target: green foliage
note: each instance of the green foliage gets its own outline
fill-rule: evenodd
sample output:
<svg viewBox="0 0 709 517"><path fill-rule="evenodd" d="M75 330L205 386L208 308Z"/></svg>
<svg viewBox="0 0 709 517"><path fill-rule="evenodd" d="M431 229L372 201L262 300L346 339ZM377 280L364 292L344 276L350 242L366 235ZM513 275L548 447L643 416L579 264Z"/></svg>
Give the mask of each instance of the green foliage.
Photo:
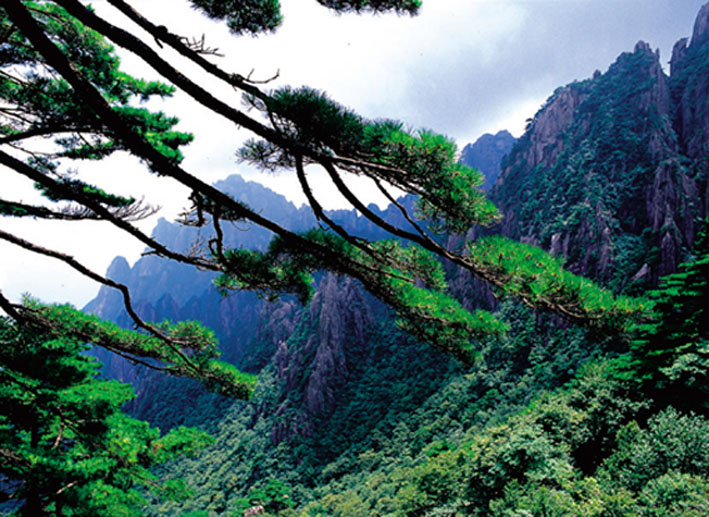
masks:
<svg viewBox="0 0 709 517"><path fill-rule="evenodd" d="M378 131L372 132L379 137L368 143L371 148L366 151L376 156L375 162L395 167L406 172L406 179L395 177L391 178L393 184L411 185L420 196L418 207L420 217L431 223L431 228L437 231L460 233L467 231L472 225L487 225L500 220L500 215L497 209L486 197L480 187L484 180L481 173L457 162L456 145L452 140L432 132L423 130L414 135L400 127L387 133Z"/></svg>
<svg viewBox="0 0 709 517"><path fill-rule="evenodd" d="M54 201L69 200L73 200L73 196L79 194L107 206L118 207L128 206L134 203L136 199L118 196L108 193L99 188L90 185L82 181L68 178L64 178L59 181L60 186L67 191L67 194L57 192L57 190L47 188L39 184L34 185L47 199Z"/></svg>
<svg viewBox="0 0 709 517"><path fill-rule="evenodd" d="M279 293L288 292L295 294L301 303L306 303L313 294L312 275L296 267L289 261L279 261L270 254L244 249L226 250L221 259L222 266L229 272L221 275L213 282L224 295L228 290L247 289L265 293L268 299L273 301L277 298Z"/></svg>
<svg viewBox="0 0 709 517"><path fill-rule="evenodd" d="M604 491L595 478L587 478L579 480L568 481L561 487L548 486L541 484L533 484L521 485L513 482L505 491L504 497L490 503L490 515L501 516L524 516L533 515L560 516L574 515L595 516L599 517L608 515L629 516L633 515L632 497L624 492L616 493L609 493Z"/></svg>
<svg viewBox="0 0 709 517"><path fill-rule="evenodd" d="M0 200L0 215L14 217L24 217L28 216L37 217L49 218L52 213L49 209L39 206L33 206L20 203L11 202Z"/></svg>
<svg viewBox="0 0 709 517"><path fill-rule="evenodd" d="M693 259L680 265L678 272L662 278L659 287L648 292L648 298L652 301L654 313L652 318L637 327L636 337L631 344L631 354L626 374L628 378L636 379L645 385L644 389L651 391L655 397L680 407L695 406L697 400L705 399L707 392L707 377L709 373L709 319L706 315L706 300L709 293L709 221L705 221L696 242Z"/></svg>
<svg viewBox="0 0 709 517"><path fill-rule="evenodd" d="M329 232L314 230L301 235L314 243L325 246L340 258L340 262L324 262L316 256L306 253L300 248L293 248L283 239L275 238L266 253L243 250L228 251L222 260L227 273L216 280L217 286L223 289L235 287L265 291L291 290L303 300L312 293L310 273L320 269L326 269L338 273L352 275L361 280L367 289L394 309L398 318L397 325L418 338L450 353L466 362L472 362L476 355L470 340L503 332L506 326L487 311L481 310L469 312L458 301L445 291L447 287L441 264L429 253L414 245L404 246L396 241L381 241L369 244L369 248L363 250L345 239Z"/></svg>
<svg viewBox="0 0 709 517"><path fill-rule="evenodd" d="M279 0L191 0L192 5L213 19L224 20L231 31L235 34L249 33L256 34L263 32L273 31L281 25L282 19ZM322 5L338 12L346 12L350 11L361 12L382 12L393 10L399 13L415 14L422 3L418 0L316 0Z"/></svg>
<svg viewBox="0 0 709 517"><path fill-rule="evenodd" d="M282 22L282 17L280 13L280 2L276 0L254 0L240 1L230 0L226 1L204 0L191 0L192 5L199 9L211 18L225 21L232 32L236 34L247 33L257 33L275 30Z"/></svg>
<svg viewBox="0 0 709 517"><path fill-rule="evenodd" d="M457 498L462 480L461 469L465 463L465 459L461 451L448 451L433 456L425 462L414 467L407 473L405 483L398 491L395 498L396 514L401 516L414 515L427 515L429 511L441 505L441 502L453 501Z"/></svg>
<svg viewBox="0 0 709 517"><path fill-rule="evenodd" d="M42 171L57 171L60 158L99 160L125 148L119 137L111 132L66 81L50 72L41 54L37 53L21 32L14 29L4 9L0 9L0 28L9 37L0 55L0 99L19 115L5 114L0 122L0 132L4 137L18 142L35 137L52 138L58 150L41 156L30 153L30 163ZM179 119L136 106L136 101L146 101L156 96L170 96L175 88L162 83L135 78L119 70L120 62L113 49L100 34L86 27L51 1L25 2L47 35L73 63L78 72L95 86L127 125L142 135L162 154L177 162L183 160L179 148L192 141L192 135L172 130ZM62 187L72 192L79 192L93 200L111 207L130 205L134 200L108 194L98 188L70 178L63 178L60 182ZM46 197L54 201L65 200L67 195L44 187L40 189Z"/></svg>
<svg viewBox="0 0 709 517"><path fill-rule="evenodd" d="M368 11L379 12L394 10L398 13L416 14L421 5L421 0L316 0L321 4L327 7L341 12L354 11L359 13Z"/></svg>
<svg viewBox="0 0 709 517"><path fill-rule="evenodd" d="M255 380L253 376L239 372L234 366L218 360L219 354L214 333L195 322L163 323L157 327L167 341L156 336L122 329L115 324L104 321L95 316L85 314L68 305L58 306L47 306L28 300L24 311L29 319L43 328L48 329L56 336L84 341L132 357L154 359L162 363L162 367L173 374L197 379L203 382L208 389L239 398L247 398L254 389Z"/></svg>
<svg viewBox="0 0 709 517"><path fill-rule="evenodd" d="M613 436L620 426L646 405L632 400L623 387L611 378L603 365L591 365L583 371L569 390L543 395L532 403L526 411L513 416L503 424L486 430L474 436L470 449L471 460L466 475L467 481L466 496L479 508L484 508L493 500L502 496L510 487L528 484L561 487L573 480L581 469L586 472L593 472L613 447Z"/></svg>
<svg viewBox="0 0 709 517"><path fill-rule="evenodd" d="M394 121L369 121L328 98L325 93L306 87L296 88L284 87L265 96L247 95L246 101L267 115L280 134L296 147L329 156L347 158L355 171L359 168L404 190L418 195L420 199L418 207L420 216L431 223L432 228L439 231L464 232L473 225L493 223L500 218L498 211L479 188L484 180L480 172L458 163L455 143L449 138L424 130L414 133L405 129L402 124ZM276 143L263 140L250 140L240 151L241 158L269 170L294 166L294 155Z"/></svg>
<svg viewBox="0 0 709 517"><path fill-rule="evenodd" d="M465 507L464 515L683 515L700 515L707 503L707 422L701 417L681 415L671 408L650 418L647 429L640 429L636 423L624 424L648 406L646 401L632 401L632 395L613 376L609 366L597 365L586 369L567 390L543 395L522 411L502 423L477 432L473 427L471 441L464 451L448 451L429 457L401 475L405 481L397 495L401 515L432 515L436 507L444 513L448 507L453 515Z"/></svg>
<svg viewBox="0 0 709 517"><path fill-rule="evenodd" d="M704 477L705 481L709 475L709 423L703 417L694 415L682 415L672 408L668 408L649 419L646 429L642 429L633 421L619 433L617 450L604 463L598 476L608 484L619 485L633 492L639 492L650 482L672 472Z"/></svg>
<svg viewBox="0 0 709 517"><path fill-rule="evenodd" d="M255 506L263 506L266 512L276 514L281 511L293 507L294 504L289 495L290 490L288 486L278 479L271 479L263 486L250 491L247 497L237 500L235 504L237 510L233 515L236 517L241 517L245 509Z"/></svg>
<svg viewBox="0 0 709 517"><path fill-rule="evenodd" d="M628 335L634 322L647 315L650 304L642 299L617 296L607 289L601 288L592 281L566 271L562 266L562 260L552 256L536 247L497 236L477 240L469 245L470 259L479 271L497 280L496 285L502 294L520 297L532 306L553 310L576 321L585 321L587 326L605 333Z"/></svg>
<svg viewBox="0 0 709 517"><path fill-rule="evenodd" d="M679 473L675 471L671 471L649 482L647 486L643 488L634 507L635 515L646 516L674 516L699 517L706 514L709 510L709 483L706 476L694 476L684 473Z"/></svg>
<svg viewBox="0 0 709 517"><path fill-rule="evenodd" d="M0 472L4 480L0 489L5 499L10 498L15 502L10 508L13 515L75 515L98 516L135 515L145 503L140 489L148 489L163 497L186 496L184 486L175 480L164 483L150 471L152 467L185 454L193 454L211 442L211 437L195 429L177 428L161 437L158 430L121 412L122 405L134 396L130 387L117 382L97 379L99 363L85 352L90 348L80 341L58 334L39 333L3 318L0 322L0 392L3 402L0 412Z"/></svg>
<svg viewBox="0 0 709 517"><path fill-rule="evenodd" d="M102 159L117 151L130 150L161 174L175 174L192 189L198 225L217 219L259 221L279 234L267 251L225 250L218 239L210 241L213 265L224 273L215 281L220 289L251 289L270 298L291 291L304 303L312 296L312 277L322 269L354 277L392 309L399 328L476 367L468 371L392 331L389 325L365 329L368 345L348 350L346 398L330 414L312 415L303 409L312 371L285 372L273 364L263 372L257 402L242 411L230 407L221 423L219 442L195 462L179 461L169 471L189 474L190 484L203 490L184 507L224 514L256 503L286 515L299 503L307 514L496 515L591 515L696 512L706 507L706 425L703 418L666 411L645 420L667 404L656 396L671 383L705 393L707 346L703 307L707 281L703 254L653 294L656 320L634 327L651 305L643 300L620 297L564 270L560 261L533 247L498 238L481 239L453 259L496 286L497 294L517 296L531 306L551 310L591 327L596 334L587 334L503 301L498 314L470 310L450 293L439 259L421 247L391 241L375 242L318 230L296 236L220 195L176 167L191 136L174 130L177 119L136 106L136 102L172 93L172 87L131 78L118 70L118 59L104 39L49 1L25 2L45 32L123 122L122 129L96 101L87 106L66 81L52 73L51 53L39 54L10 22L13 12L0 7L0 24L9 44L0 46L0 99L29 116L2 119L3 143L50 136L59 150L29 162L35 170L54 176L63 160ZM52 335L16 357L17 346L0 353L0 394L11 402L0 428L11 487L39 497L24 499L53 513L127 514L144 503L133 487L156 480L150 467L209 441L203 433L182 428L165 436L117 411L131 394L115 383L94 380L95 366L77 343L89 342L169 372L200 380L216 391L246 399L254 390L254 378L219 360L213 333L192 322L141 325L146 333L126 331L69 308L28 303L19 314ZM497 222L499 213L480 190L481 174L458 163L454 141L429 131L412 131L396 121L369 121L311 88L282 88L267 94L237 75L225 81L248 94L246 100L271 124L271 128L217 102L176 74L168 74L194 97L265 139L246 143L240 156L266 169L321 164L337 184L341 172L365 175L419 196L418 214L434 232L465 232L472 226ZM651 237L636 232L644 223L624 216L645 199L640 180L652 169L643 127L659 128L668 122L652 109L633 114L627 101L652 87L640 71L651 65L645 52L624 56L600 81L576 84L563 91L582 98L578 117L559 151L561 159L529 175L524 162L515 162L506 188L520 188L531 200L512 215L522 221L524 235L539 235L545 247L554 236L591 228L584 237L594 240L603 231L625 235L614 249L625 271L601 280L622 288L632 268L652 261ZM192 0L209 17L225 19L234 33L269 31L281 23L277 0L228 1ZM45 192L52 201L84 196L107 207L125 207L134 201L103 192L100 188L65 178ZM315 364L317 317L305 313L285 345L308 368ZM419 1L321 1L337 11L417 11ZM600 357L625 345L602 340L604 332L625 336L639 329L631 354L611 362ZM571 245L571 261L587 260L588 271L601 270L601 258ZM0 210L11 215L38 215L34 208L3 201ZM420 232L411 239L449 259L452 255ZM159 490L168 495L184 494L184 486L172 478ZM162 503L152 511L169 515L180 503ZM638 372L643 383L628 382L628 372ZM683 173L682 164L674 164L670 174Z"/></svg>
<svg viewBox="0 0 709 517"><path fill-rule="evenodd" d="M619 432L615 451L601 466L594 477L575 477L558 484L513 483L506 487L504 497L490 503L492 515L648 515L701 515L707 508L706 422L701 418L680 415L672 408L651 418L646 429L642 429L633 421Z"/></svg>
<svg viewBox="0 0 709 517"><path fill-rule="evenodd" d="M301 146L314 150L321 150L336 153L350 152L362 145L364 126L364 119L349 109L333 101L323 92L307 87L294 88L286 86L271 92L267 97L250 95L245 96L245 101L255 108L271 116L277 129L287 138ZM267 168L273 169L291 164L293 158L267 141L249 141L240 152L242 158L256 163ZM267 149L270 156L263 154Z"/></svg>

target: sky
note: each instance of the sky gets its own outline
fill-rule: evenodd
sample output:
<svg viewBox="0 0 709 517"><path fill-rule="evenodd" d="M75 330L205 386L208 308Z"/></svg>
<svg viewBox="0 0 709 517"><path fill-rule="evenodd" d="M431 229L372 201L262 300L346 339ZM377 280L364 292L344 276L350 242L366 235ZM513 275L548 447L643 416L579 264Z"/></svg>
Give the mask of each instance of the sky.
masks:
<svg viewBox="0 0 709 517"><path fill-rule="evenodd" d="M395 118L414 128L429 128L455 139L461 149L483 134L505 129L520 137L526 120L532 116L557 87L590 77L596 70L605 71L621 52L631 51L640 39L658 50L667 72L673 43L690 35L695 17L705 0L424 0L419 17L335 15L312 0L282 0L283 26L273 35L234 37L220 24L207 20L182 0L134 0L130 2L141 13L174 32L190 37L205 35L207 45L219 48L224 57L213 58L223 69L260 79L276 78L265 87L306 85L328 92L331 98L369 118ZM263 174L235 161L234 152L249 133L206 111L179 92L171 99L149 106L181 117L180 129L195 133L195 142L185 149L185 168L210 183L234 173L261 182L299 204L305 201L292 174L285 172L276 176ZM131 263L138 259L144 246L104 223L61 223L2 219L2 228L44 246L70 254L95 271L103 274L114 257L123 254ZM80 307L94 297L100 286L59 263L0 242L0 290L14 301L27 292L47 302L69 302ZM148 233L161 215L170 221L187 203L185 190L163 178L147 175L140 164L127 156L117 156L105 162L78 166L81 177L110 191L129 194L139 189L149 203L163 207L159 214L141 223L141 228ZM27 202L38 201L30 185L0 167L3 197ZM324 177L311 170L325 205L334 208L344 206ZM120 51L125 71L151 79L158 77L134 56ZM101 15L136 34L142 34L102 0L91 2ZM199 75L200 84L229 102L241 103L237 93ZM368 201L383 202L372 195L368 184L355 181L351 186ZM194 74L198 72L165 49L157 49L175 64Z"/></svg>

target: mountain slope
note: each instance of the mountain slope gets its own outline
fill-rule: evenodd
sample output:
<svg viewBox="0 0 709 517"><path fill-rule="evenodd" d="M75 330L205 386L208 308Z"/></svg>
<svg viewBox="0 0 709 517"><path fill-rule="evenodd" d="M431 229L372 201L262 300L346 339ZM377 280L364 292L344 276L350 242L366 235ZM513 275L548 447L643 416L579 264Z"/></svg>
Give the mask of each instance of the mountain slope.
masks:
<svg viewBox="0 0 709 517"><path fill-rule="evenodd" d="M485 175L485 181L482 187L485 191L489 191L495 183L499 174L501 161L511 150L515 142L515 138L505 129L493 135L485 133L473 143L465 146L461 153L460 162L470 167L480 170Z"/></svg>
<svg viewBox="0 0 709 517"><path fill-rule="evenodd" d="M530 123L527 131L506 160L491 196L504 213L503 233L514 238L536 243L556 254L567 257L569 270L596 278L616 289L632 291L634 285L653 285L659 277L673 271L694 240L697 220L706 214L707 163L706 152L709 134L706 130L707 104L706 87L708 46L705 22L700 14L691 45L687 49L681 42L675 47L671 78L663 74L658 57L646 43L639 42L632 53L623 53L605 74L558 89Z"/></svg>

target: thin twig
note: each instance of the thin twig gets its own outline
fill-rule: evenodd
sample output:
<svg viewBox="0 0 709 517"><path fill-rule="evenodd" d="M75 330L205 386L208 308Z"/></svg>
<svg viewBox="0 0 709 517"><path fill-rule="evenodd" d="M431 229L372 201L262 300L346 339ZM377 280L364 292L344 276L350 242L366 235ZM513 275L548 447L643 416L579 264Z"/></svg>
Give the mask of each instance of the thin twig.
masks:
<svg viewBox="0 0 709 517"><path fill-rule="evenodd" d="M31 179L36 182L65 197L73 200L87 207L106 220L128 233L153 249L161 255L181 262L190 264L207 269L219 271L219 266L189 257L171 250L148 236L126 221L116 216L109 210L99 203L94 201L89 198L69 189L65 186L10 155L0 150L0 163Z"/></svg>
<svg viewBox="0 0 709 517"><path fill-rule="evenodd" d="M420 227L416 221L411 218L408 212L403 205L398 202L391 194L381 183L379 179L375 178L373 180L375 184L378 188L389 201L391 203L398 208L407 221L418 231L420 235L424 238L430 239L430 236Z"/></svg>

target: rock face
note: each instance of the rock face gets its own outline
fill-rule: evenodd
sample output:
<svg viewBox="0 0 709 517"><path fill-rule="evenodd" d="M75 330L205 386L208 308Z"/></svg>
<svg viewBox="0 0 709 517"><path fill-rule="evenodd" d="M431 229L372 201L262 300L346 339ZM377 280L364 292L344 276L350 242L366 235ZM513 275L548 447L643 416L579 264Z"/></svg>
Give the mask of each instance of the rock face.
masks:
<svg viewBox="0 0 709 517"><path fill-rule="evenodd" d="M290 439L296 435L310 435L314 417L330 414L334 409L337 402L339 389L347 382L351 366L363 353L368 341L369 330L375 322L370 303L356 282L349 278L341 278L329 273L320 282L317 292L308 307L302 313L297 327L288 342L282 341L273 359L278 379L282 388L279 392L275 406L276 425L272 429L271 438L274 443Z"/></svg>
<svg viewBox="0 0 709 517"><path fill-rule="evenodd" d="M683 39L674 46L670 78L664 74L657 54L645 42L639 42L631 53L623 53L606 73L558 89L530 122L526 131L506 159L490 197L505 214L501 232L511 237L536 244L554 253L567 257L567 267L575 272L596 278L618 289L638 288L674 270L694 240L696 219L707 214L707 153L709 149L709 8L708 4L700 11L690 46Z"/></svg>
<svg viewBox="0 0 709 517"><path fill-rule="evenodd" d="M678 41L673 50L671 65L670 85L674 107L673 120L682 153L695 163L695 173L701 186L706 183L709 151L709 4L706 4L701 10L696 21L691 41L688 46L686 38ZM709 203L706 190L702 191L705 214Z"/></svg>
<svg viewBox="0 0 709 517"><path fill-rule="evenodd" d="M503 130L494 135L487 133L483 135L475 142L464 147L461 154L460 162L470 167L480 170L486 178L482 188L488 192L495 183L500 170L500 165L503 157L509 153L516 139L507 131Z"/></svg>
<svg viewBox="0 0 709 517"><path fill-rule="evenodd" d="M692 46L700 47L709 42L709 4L705 4L700 10L700 11L695 22L692 38Z"/></svg>

